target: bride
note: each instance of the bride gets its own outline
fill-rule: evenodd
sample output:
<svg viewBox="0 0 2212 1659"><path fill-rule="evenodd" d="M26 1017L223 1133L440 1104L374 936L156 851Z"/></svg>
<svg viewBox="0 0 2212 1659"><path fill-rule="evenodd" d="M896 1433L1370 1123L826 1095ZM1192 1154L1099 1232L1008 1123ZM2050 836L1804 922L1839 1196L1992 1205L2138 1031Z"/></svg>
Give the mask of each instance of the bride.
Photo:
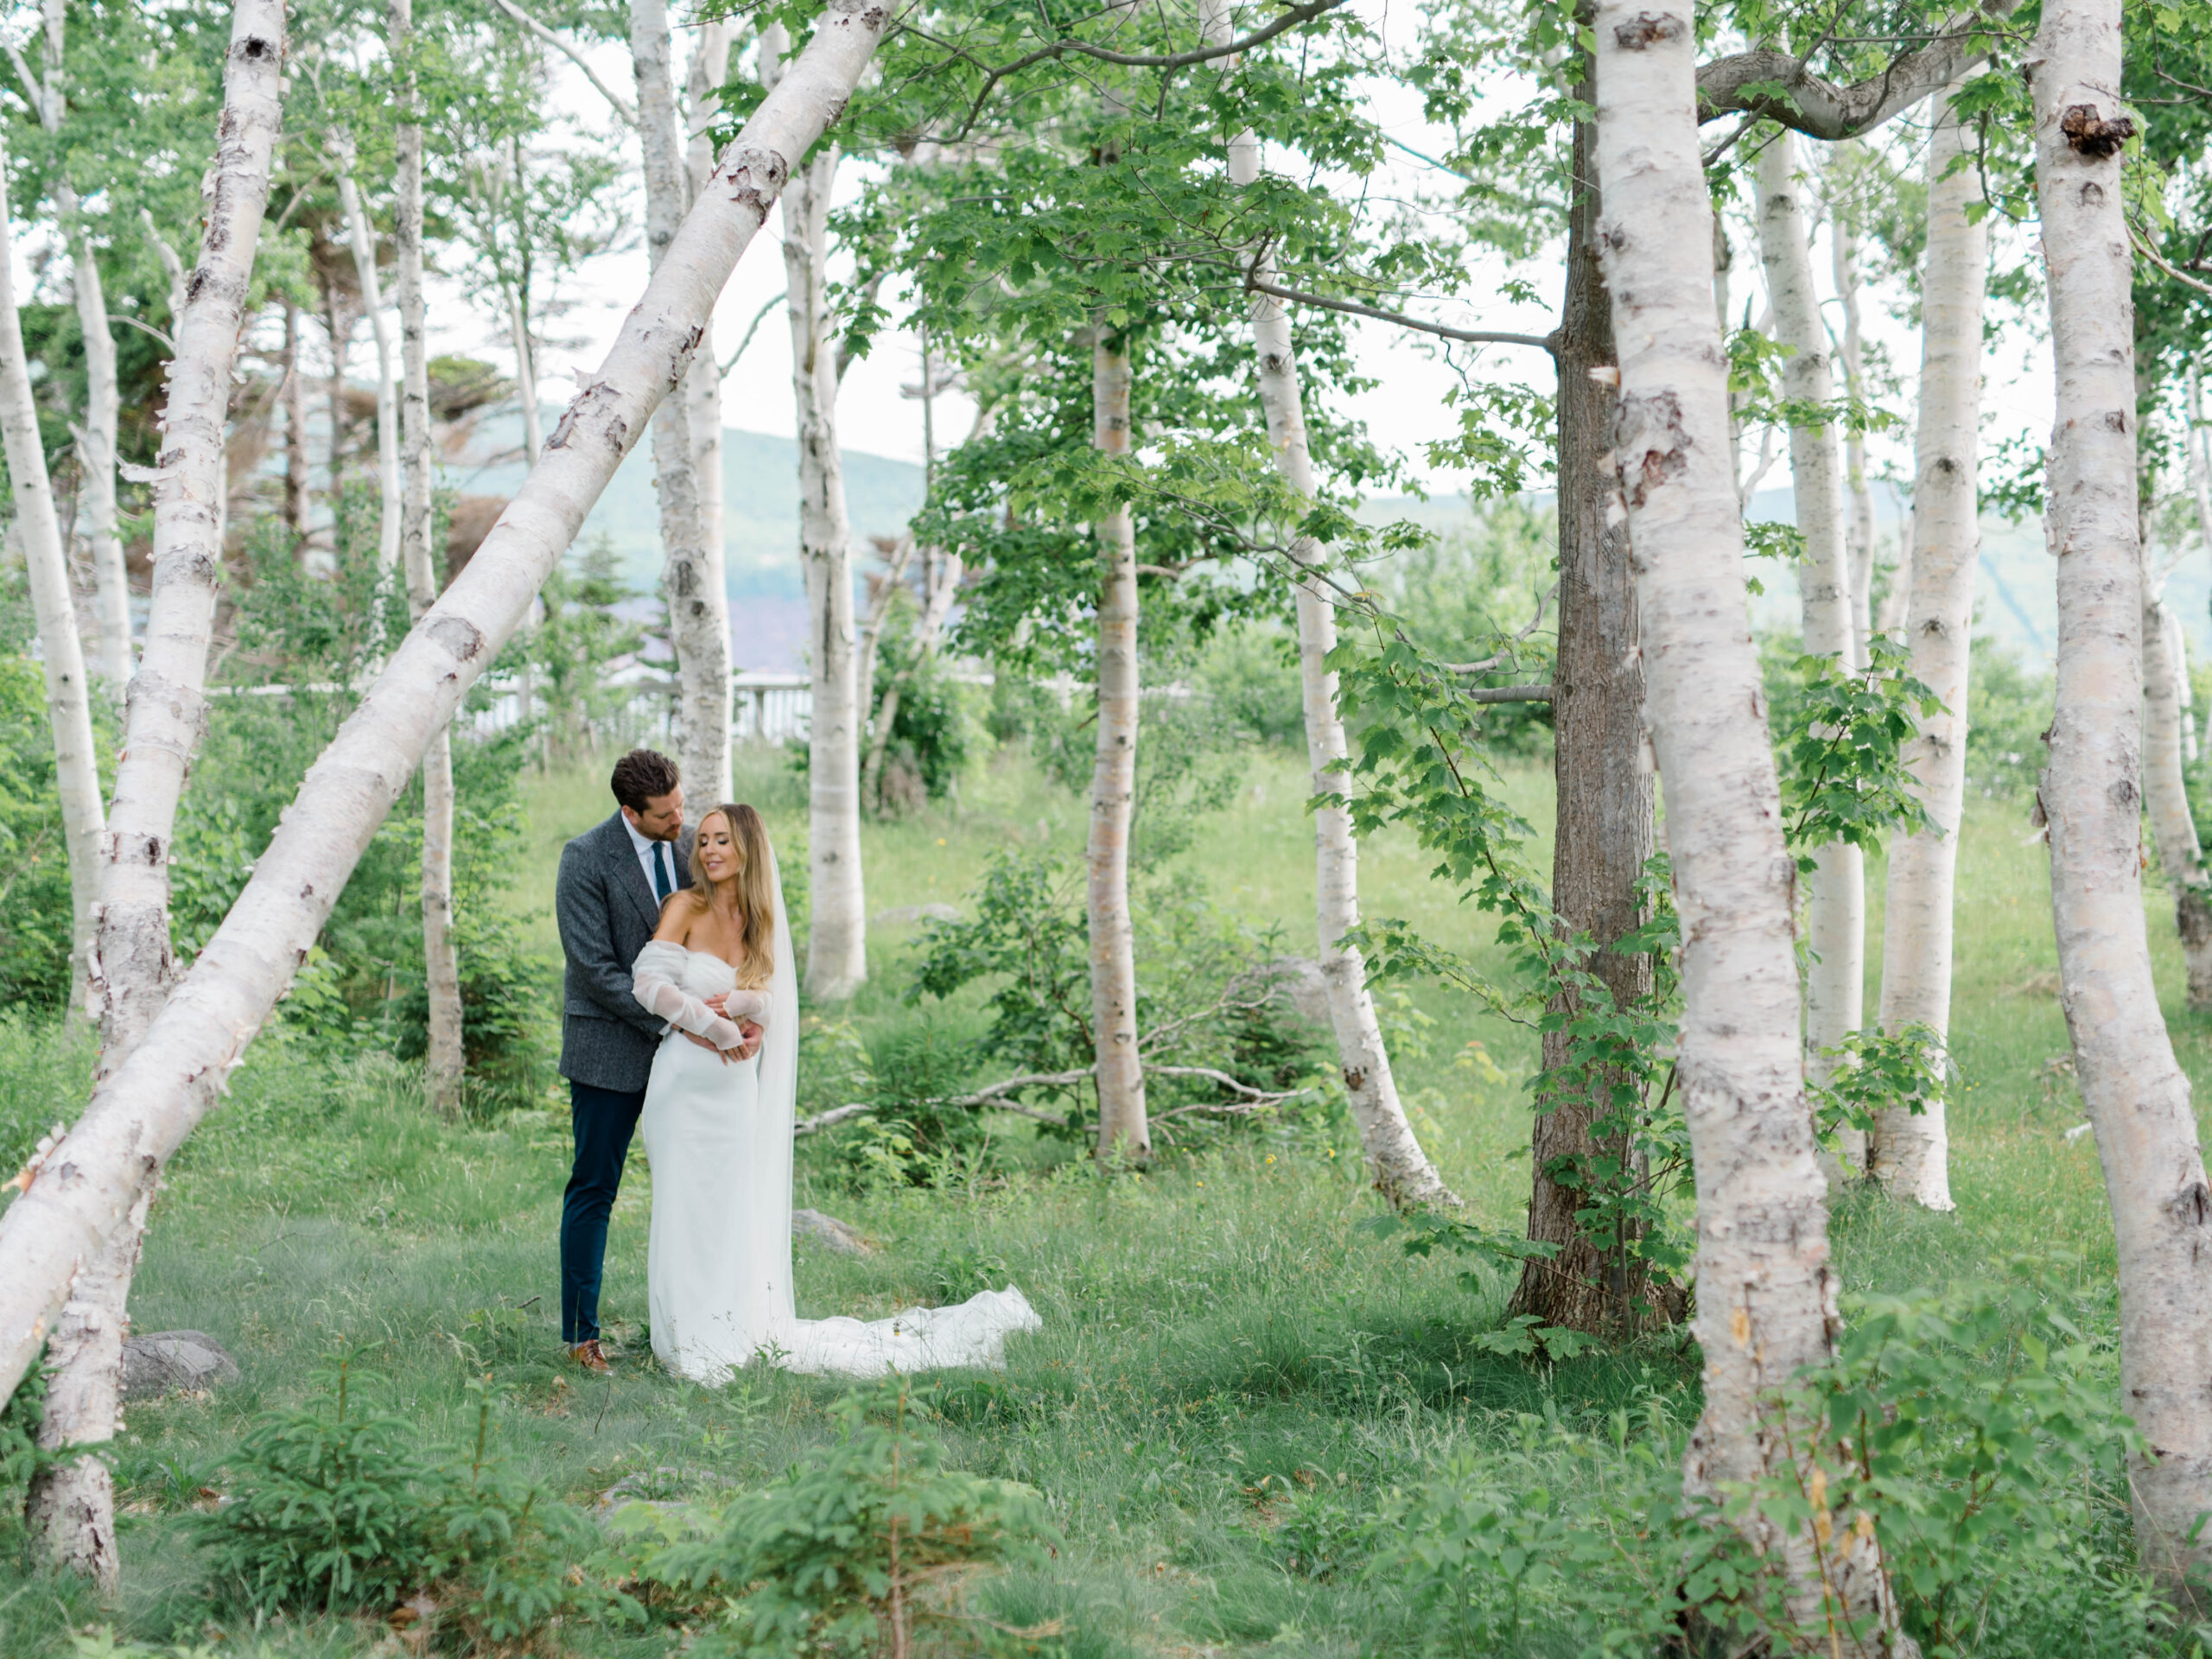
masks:
<svg viewBox="0 0 2212 1659"><path fill-rule="evenodd" d="M670 1024L653 1063L641 1120L652 1181L648 1270L651 1337L657 1358L671 1372L713 1385L758 1357L794 1370L870 1376L945 1366L1001 1366L1007 1334L1041 1328L1041 1321L1018 1289L983 1293L956 1307L907 1310L884 1320L798 1319L792 1294L791 1199L798 1029L796 965L774 855L760 814L749 805L722 804L702 816L690 851L690 885L666 900L656 934L634 963L634 994L639 1004Z"/></svg>

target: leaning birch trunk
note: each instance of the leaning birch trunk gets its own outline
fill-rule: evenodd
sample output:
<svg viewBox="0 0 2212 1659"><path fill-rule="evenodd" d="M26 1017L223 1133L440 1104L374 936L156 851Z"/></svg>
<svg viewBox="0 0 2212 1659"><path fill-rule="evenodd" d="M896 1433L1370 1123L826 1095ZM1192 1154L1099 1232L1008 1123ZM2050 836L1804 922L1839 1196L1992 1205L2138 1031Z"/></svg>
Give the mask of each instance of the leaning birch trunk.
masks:
<svg viewBox="0 0 2212 1659"><path fill-rule="evenodd" d="M168 872L177 805L206 716L205 677L220 579L225 426L234 364L280 121L278 87L285 35L282 0L248 0L236 8L226 72L226 108L204 214L208 226L194 283L176 316L156 486L150 605L143 658L130 688L108 832L103 838L94 990L101 1020L98 1080L110 1079L146 1033L168 993L172 973ZM49 1387L39 1442L45 1452L110 1443L120 1427L121 1358L129 1297L153 1184L138 1190L125 1220L80 1273L48 1343ZM98 1457L45 1463L31 1480L25 1516L41 1555L116 1592L118 1568L111 1471Z"/></svg>
<svg viewBox="0 0 2212 1659"><path fill-rule="evenodd" d="M99 620L101 669L113 699L123 700L133 671L131 623L124 550L118 526L116 474L119 408L117 359L102 281L73 189L64 181L57 193L64 226L74 226L71 245L73 293L86 357L87 401L84 426L74 429L80 464L80 529L91 555Z"/></svg>
<svg viewBox="0 0 2212 1659"><path fill-rule="evenodd" d="M691 413L696 390L664 400L653 418L653 459L664 557L663 585L671 645L677 658L676 748L694 819L727 797L730 787L728 623L719 548L709 543L702 524ZM677 233L691 197L673 74L671 41L665 0L638 0L631 6L631 37L646 199L646 239L650 262L655 270ZM700 360L713 361L709 344Z"/></svg>
<svg viewBox="0 0 2212 1659"><path fill-rule="evenodd" d="M2116 1236L2121 1321L2121 1393L2148 1449L2129 1470L2139 1557L2177 1595L2209 1550L2194 1535L2212 1497L2212 1211L2187 1079L2176 1063L2156 994L2141 895L2141 573L2139 556L2131 252L2123 216L2120 146L2133 130L2119 101L2121 51L2120 0L2052 0L2025 64L2033 99L2038 187L2056 385L2044 530L2057 565L2058 631L2056 709L2038 801L2048 823L2062 994L2081 1088L2099 1147Z"/></svg>
<svg viewBox="0 0 2212 1659"><path fill-rule="evenodd" d="M805 50L739 134L601 365L563 417L541 460L463 572L402 640L361 704L315 766L225 921L130 1058L100 1087L67 1140L30 1174L26 1190L0 1217L0 1396L12 1393L38 1355L74 1276L125 1217L134 1198L210 1109L316 937L346 880L433 735L519 624L533 598L664 396L688 368L699 327L780 191L792 157L804 155L843 107L875 49L887 16L870 0L831 0ZM28 385L5 372L14 308L0 287L0 415L29 404L6 396Z"/></svg>
<svg viewBox="0 0 2212 1659"><path fill-rule="evenodd" d="M1712 213L1695 129L1694 16L1684 0L1599 0L1596 11L1598 172L1605 189L1599 241L1621 362L1616 452L1637 582L1649 727L1662 781L1684 949L1677 1072L1694 1168L1697 1224L1695 1332L1703 1356L1703 1409L1686 1453L1685 1480L1694 1491L1740 1491L1808 1455L1803 1432L1779 1433L1774 1390L1802 1368L1830 1359L1837 1314L1822 1179L1804 1091L1791 909L1795 865L1782 840L1778 785L1744 589L1741 521L1732 474L1726 364L1713 310ZM1788 1529L1752 1504L1732 1517L1756 1548L1784 1566L1794 1611L1815 1629L1824 1605L1808 1529ZM1872 1550L1847 1544L1828 1558L1842 1613L1896 1624Z"/></svg>
<svg viewBox="0 0 2212 1659"><path fill-rule="evenodd" d="M1932 824L1927 831L1892 838L1887 869L1879 1023L1889 1033L1923 1024L1947 1040L1953 966L1955 870L1964 794L1970 637L1978 558L1978 443L1982 328L1987 260L1986 231L1967 211L1976 194L1974 174L1952 166L1973 144L1950 106L1948 91L1939 95L1928 161L1927 255L1922 289L1923 345L1910 563L1898 572L1911 582L1904 623L1910 671L1941 701L1904 748L1904 761ZM1940 1099L1918 1114L1895 1109L1882 1112L1868 1142L1868 1168L1891 1194L1942 1211L1954 1207L1948 1183L1948 1131Z"/></svg>
<svg viewBox="0 0 2212 1659"><path fill-rule="evenodd" d="M1139 600L1133 518L1124 505L1096 525L1100 562L1096 658L1096 743L1086 861L1086 898L1098 1117L1097 1159L1138 1161L1149 1158L1149 1128L1137 1021L1137 992L1128 874L1134 810L1140 708ZM1109 340L1101 323L1094 349L1094 437L1096 448L1109 455L1127 455L1131 447L1132 367L1125 340Z"/></svg>
<svg viewBox="0 0 2212 1659"><path fill-rule="evenodd" d="M1779 134L1761 153L1756 173L1761 254L1774 312L1776 338L1793 352L1781 369L1783 391L1793 402L1824 406L1833 396L1833 378L1809 252L1809 228L1795 168L1793 135ZM1808 887L1805 1044L1808 1067L1815 1077L1825 1076L1830 1064L1822 1055L1863 1024L1864 938L1864 856L1858 847L1834 842L1818 849ZM1834 658L1845 672L1860 668L1846 554L1843 505L1834 433L1827 427L1792 425L1789 442L1796 521L1805 548L1798 569L1802 608L1802 650L1809 656ZM1864 1135L1847 1130L1843 1135L1843 1160L1855 1170L1865 1167Z"/></svg>
<svg viewBox="0 0 2212 1659"><path fill-rule="evenodd" d="M828 213L838 156L835 145L825 145L791 181L783 201L784 249L793 363L802 557L807 591L812 706L809 734L810 918L804 986L811 997L836 1001L850 996L867 976L866 912L861 856L860 766L862 731L871 688L857 684L857 644L850 566L850 531L836 422L837 356L828 287ZM760 49L763 80L779 74L787 38L779 26L762 31Z"/></svg>
<svg viewBox="0 0 2212 1659"><path fill-rule="evenodd" d="M18 317L11 270L0 270L0 427L23 546L44 673L72 893L70 1004L73 1011L84 1008L92 965L94 915L103 830L103 810L82 647L69 586L67 562L47 467ZM0 181L0 267L12 257L5 207L4 182Z"/></svg>
<svg viewBox="0 0 2212 1659"><path fill-rule="evenodd" d="M419 620L435 599L438 586L431 545L433 478L423 275L423 134L416 111L419 93L411 61L411 0L390 0L389 46L398 75L402 118L396 127L395 256L404 376L400 431L402 472L401 551L410 619ZM453 926L453 847L455 802L450 727L436 731L426 749L422 769L423 798L420 897L427 1003L426 1085L429 1104L442 1117L460 1116L465 1067L461 992Z"/></svg>
<svg viewBox="0 0 2212 1659"><path fill-rule="evenodd" d="M353 157L350 140L341 143L336 160L336 181L364 309L370 320L376 352L378 379L376 412L380 504L376 615L371 627L379 641L383 633L383 608L399 570L404 509L400 461L401 442L397 415L391 326L382 302L373 232L352 173Z"/></svg>
<svg viewBox="0 0 2212 1659"><path fill-rule="evenodd" d="M1372 1184L1395 1209L1458 1205L1459 1200L1428 1160L1403 1109L1366 976L1363 954L1344 939L1358 925L1357 846L1346 806L1322 804L1315 808L1317 950L1351 1116L1358 1132ZM1295 594L1303 710L1313 795L1319 801L1341 800L1349 790L1348 744L1339 710L1337 677L1326 660L1337 645L1335 611L1325 582L1300 580ZM1279 300L1256 290L1251 296L1255 378L1278 474L1301 499L1312 500L1316 489L1289 314ZM1247 130L1230 142L1229 164L1231 182L1243 188L1258 179L1261 160L1257 135ZM1234 37L1226 0L1210 0L1203 13L1207 42L1224 45ZM1293 540L1291 557L1301 569L1324 566L1327 552L1313 537ZM1274 281L1273 261L1264 250L1252 255L1260 280Z"/></svg>
<svg viewBox="0 0 2212 1659"><path fill-rule="evenodd" d="M2189 1005L2195 1009L2212 1002L2212 872L2208 872L2190 804L2184 770L2183 716L2188 698L2182 620L2149 586L2147 574L2143 617L2145 696L2145 800L2162 865L2174 901L2177 927L2186 963Z"/></svg>

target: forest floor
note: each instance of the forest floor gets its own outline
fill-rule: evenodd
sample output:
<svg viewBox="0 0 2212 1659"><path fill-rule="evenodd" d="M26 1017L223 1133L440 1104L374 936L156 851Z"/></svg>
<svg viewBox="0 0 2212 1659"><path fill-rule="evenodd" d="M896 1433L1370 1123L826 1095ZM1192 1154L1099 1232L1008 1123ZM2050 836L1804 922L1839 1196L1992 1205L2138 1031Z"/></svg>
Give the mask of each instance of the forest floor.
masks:
<svg viewBox="0 0 2212 1659"><path fill-rule="evenodd" d="M1027 1144L932 1190L868 1184L812 1153L801 1159L798 1202L835 1213L880 1243L866 1258L799 1250L800 1312L876 1314L1011 1281L1038 1306L1045 1330L1012 1343L1004 1374L957 1380L938 1400L937 1425L955 1465L1029 1482L1046 1496L1066 1541L1049 1573L1022 1573L990 1589L994 1615L1016 1625L1059 1619L1070 1654L1410 1651L1421 1647L1394 1586L1355 1569L1360 1525L1381 1494L1459 1461L1568 1490L1598 1478L1588 1445L1637 1439L1669 1458L1697 1408L1694 1350L1674 1339L1546 1366L1485 1352L1475 1339L1503 1321L1508 1283L1462 1284L1459 1262L1413 1259L1362 1224L1379 1213L1350 1136L1300 1129L1222 1142L1110 1184ZM310 1375L338 1347L368 1345L379 1398L437 1446L471 1433L467 1379L488 1373L508 1392L499 1440L526 1471L586 1507L612 1488L666 1497L766 1484L832 1430L836 1383L768 1373L710 1391L668 1379L630 1342L609 1381L586 1380L559 1355L555 1238L569 1141L556 1103L461 1128L431 1120L412 1081L390 1059L327 1060L308 1033L287 1027L254 1048L226 1104L177 1158L149 1238L132 1312L137 1330L205 1329L230 1346L245 1378L211 1395L134 1406L114 1458L124 1510L124 1601L114 1610L22 1567L18 1522L0 1522L0 1655L69 1655L73 1633L112 1624L119 1638L306 1656L399 1650L380 1622L340 1617L246 1628L213 1603L188 1532L257 1412L308 1398ZM1900 1291L1990 1275L2019 1253L2056 1254L2109 1325L2113 1244L2098 1167L2066 1061L2043 854L2018 799L1973 803L1961 861L1953 1046L1967 1081L1950 1111L1954 1216L1906 1213L1857 1192L1837 1205L1835 1252L1847 1288ZM1529 1036L1450 995L1421 994L1428 1049L1397 1058L1423 1141L1481 1221L1517 1228L1527 1188ZM995 849L1014 840L1080 855L1084 803L1018 766L975 779L963 800L866 831L870 908L961 901ZM1310 952L1311 837L1297 765L1267 754L1181 859L1221 904ZM0 1025L0 1121L12 1142L75 1109L86 1049L61 1031ZM514 925L550 945L547 904L556 846L607 810L598 769L534 781ZM1385 836L1363 854L1369 912L1404 915L1479 957L1493 929L1427 880L1427 859ZM643 1319L648 1177L638 1150L613 1220L604 1306L618 1340ZM2212 1024L2185 1013L2171 912L2153 893L2152 936L2175 1044L2203 1100L2212 1080ZM925 1017L899 999L913 930L886 927L872 939L877 979L849 1011L863 1036ZM613 1656L677 1651L683 1631L567 1630L573 1651ZM1879 973L1879 861L1870 864L1869 1009ZM1541 814L1550 780L1532 768L1510 779L1523 810ZM771 826L785 833L803 814L781 784ZM1537 1630L1516 1648L1554 1652Z"/></svg>

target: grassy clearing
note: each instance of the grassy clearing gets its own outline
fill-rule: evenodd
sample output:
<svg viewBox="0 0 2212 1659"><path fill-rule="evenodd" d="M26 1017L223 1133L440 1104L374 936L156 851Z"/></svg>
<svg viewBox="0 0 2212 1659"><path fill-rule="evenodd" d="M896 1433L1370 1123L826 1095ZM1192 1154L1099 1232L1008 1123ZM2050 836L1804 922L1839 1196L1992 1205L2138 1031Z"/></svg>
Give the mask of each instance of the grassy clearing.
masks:
<svg viewBox="0 0 2212 1659"><path fill-rule="evenodd" d="M1591 1494L1609 1478L1595 1448L1633 1440L1669 1459L1696 1408L1694 1353L1677 1341L1542 1369L1484 1353L1472 1340L1502 1319L1506 1285L1461 1286L1456 1262L1411 1261L1360 1226L1374 1212L1349 1135L1287 1130L1185 1157L1116 1185L1029 1152L939 1191L866 1185L809 1142L798 1198L854 1221L884 1247L865 1260L801 1251L801 1312L877 1313L1016 1281L1043 1313L1046 1332L1015 1344L1006 1374L949 1381L938 1408L957 1463L1036 1485L1070 1541L1050 1573L1021 1573L989 1590L994 1616L1017 1625L1062 1620L1069 1652L1415 1652L1437 1643L1392 1585L1357 1571L1377 1497L1456 1465L1513 1485ZM254 1413L305 1397L308 1372L340 1344L370 1345L388 1403L433 1442L459 1442L473 1424L466 1381L488 1374L508 1392L502 1439L521 1465L580 1505L610 1489L671 1497L766 1483L829 1430L833 1385L779 1375L747 1376L716 1393L669 1381L632 1351L611 1382L584 1383L557 1353L554 1237L568 1155L564 1115L526 1111L464 1128L431 1122L412 1078L387 1059L327 1064L304 1032L257 1045L228 1103L179 1157L149 1240L133 1314L139 1329L205 1328L231 1345L245 1380L210 1397L136 1407L115 1458L124 1503L125 1604L110 1612L19 1565L16 1537L0 1538L0 1654L69 1654L69 1631L105 1620L137 1639L302 1656L365 1654L393 1640L376 1622L332 1618L253 1630L210 1598L188 1535ZM2068 1253L2071 1275L2100 1306L2113 1269L2110 1231L2093 1147L2063 1136L2080 1118L2056 993L2045 861L2013 803L1976 802L1963 849L1954 1043L1968 1082L1952 1114L1954 1217L1910 1216L1857 1194L1839 1205L1837 1255L1853 1288L1900 1290L1980 1277L2017 1253ZM1530 1038L1437 992L1398 1010L1427 1017L1426 1052L1402 1045L1402 1077L1429 1147L1484 1221L1511 1224L1528 1181L1522 1082L1535 1057ZM871 907L959 901L994 850L1013 841L1079 852L1083 804L1015 766L976 779L961 804L868 830ZM1268 755L1186 855L1222 904L1309 951L1311 855L1297 766ZM76 1038L0 1025L0 1118L13 1153L76 1104L89 1053ZM606 809L596 772L534 782L517 923L546 947L554 852ZM1427 881L1422 856L1386 840L1363 855L1368 902L1465 946L1491 931ZM643 1314L647 1177L639 1154L613 1220L605 1304L618 1338ZM916 1011L897 997L911 928L877 935L877 978L849 1012L870 1038L924 1019L973 1020L973 1007ZM2152 938L2177 1050L2201 1089L2212 1070L2212 1027L2184 1013L2171 913L2154 905ZM792 848L804 804L775 760L762 759L740 783ZM619 1656L675 1651L681 1632L563 1631L575 1652ZM1549 779L1533 770L1510 780L1524 811L1541 812ZM1505 1643L1449 1651L1559 1651L1535 1623ZM2139 1650L2126 1631L2071 1642L2083 1654Z"/></svg>

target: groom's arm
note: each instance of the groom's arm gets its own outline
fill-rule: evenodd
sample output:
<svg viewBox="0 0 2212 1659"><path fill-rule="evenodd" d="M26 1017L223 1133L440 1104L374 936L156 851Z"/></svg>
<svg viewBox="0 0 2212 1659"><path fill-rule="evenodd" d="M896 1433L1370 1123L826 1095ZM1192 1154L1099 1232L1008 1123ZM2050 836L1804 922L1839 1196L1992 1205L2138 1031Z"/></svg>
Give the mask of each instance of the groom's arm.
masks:
<svg viewBox="0 0 2212 1659"><path fill-rule="evenodd" d="M603 874L572 844L563 849L556 883L556 915L563 949L580 988L607 1016L657 1035L664 1024L639 1006L633 996L633 964L618 959L612 943L611 905Z"/></svg>

